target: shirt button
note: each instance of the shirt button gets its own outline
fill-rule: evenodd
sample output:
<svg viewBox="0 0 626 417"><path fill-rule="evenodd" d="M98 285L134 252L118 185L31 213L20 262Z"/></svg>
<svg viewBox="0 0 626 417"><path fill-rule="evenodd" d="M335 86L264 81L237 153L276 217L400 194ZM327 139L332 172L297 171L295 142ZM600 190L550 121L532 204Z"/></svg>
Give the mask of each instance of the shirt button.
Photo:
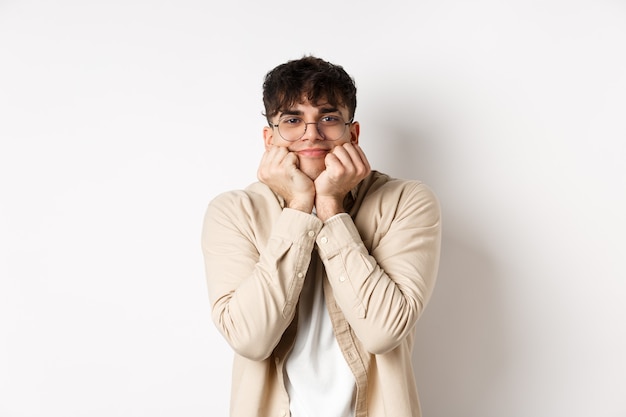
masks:
<svg viewBox="0 0 626 417"><path fill-rule="evenodd" d="M328 242L328 238L326 237L322 237L321 239L321 243L325 243L324 244Z"/></svg>
<svg viewBox="0 0 626 417"><path fill-rule="evenodd" d="M311 230L311 231L308 232L308 236L311 237L315 236L315 232Z"/></svg>
<svg viewBox="0 0 626 417"><path fill-rule="evenodd" d="M287 415L287 411L283 409L284 410L280 410L280 416L282 417L286 417Z"/></svg>
<svg viewBox="0 0 626 417"><path fill-rule="evenodd" d="M297 275L298 278L303 278L304 276L305 275L301 272L300 271Z"/></svg>
<svg viewBox="0 0 626 417"><path fill-rule="evenodd" d="M339 278L339 279L340 282L344 282L346 279L347 278L343 275L342 274Z"/></svg>

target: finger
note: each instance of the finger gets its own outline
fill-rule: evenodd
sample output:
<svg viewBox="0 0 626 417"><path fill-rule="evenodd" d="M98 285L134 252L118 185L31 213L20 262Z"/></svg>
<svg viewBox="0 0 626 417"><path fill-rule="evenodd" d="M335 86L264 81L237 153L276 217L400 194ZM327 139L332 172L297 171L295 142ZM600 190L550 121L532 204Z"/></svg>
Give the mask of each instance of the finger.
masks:
<svg viewBox="0 0 626 417"><path fill-rule="evenodd" d="M364 152L358 145L354 144L346 144L344 146L347 152L350 154L352 161L360 175L367 175L371 170L369 162Z"/></svg>
<svg viewBox="0 0 626 417"><path fill-rule="evenodd" d="M335 156L343 163L350 163L351 157L347 150L342 146L336 146L336 147L332 149L331 154Z"/></svg>
<svg viewBox="0 0 626 417"><path fill-rule="evenodd" d="M278 169L283 158L285 151L280 149L280 147L272 146L264 152L261 161L257 175L262 181L266 181L270 178L275 176Z"/></svg>
<svg viewBox="0 0 626 417"><path fill-rule="evenodd" d="M289 153L284 147L274 147L274 149L271 149L268 155L268 165L274 174L274 175L278 175L282 171L284 172L286 166L293 165L287 158Z"/></svg>
<svg viewBox="0 0 626 417"><path fill-rule="evenodd" d="M345 143L341 148L345 151L346 154L354 164L357 164L361 162L361 155L353 144L349 143Z"/></svg>
<svg viewBox="0 0 626 417"><path fill-rule="evenodd" d="M338 146L333 149L332 153L342 165L344 168L344 173L351 174L355 173L356 167L354 159L356 154L357 161L360 158L358 154L354 153L354 150L353 150L344 146Z"/></svg>
<svg viewBox="0 0 626 417"><path fill-rule="evenodd" d="M345 175L346 171L346 168L343 162L334 152L329 152L325 158L325 162L326 170L330 179L335 180Z"/></svg>
<svg viewBox="0 0 626 417"><path fill-rule="evenodd" d="M269 162L270 157L269 156L269 152L267 151L263 153L263 154L257 170L257 177L261 182L265 182L268 178Z"/></svg>
<svg viewBox="0 0 626 417"><path fill-rule="evenodd" d="M293 152L287 152L282 158L281 164L289 166L295 166L297 169L299 166L299 159L297 155Z"/></svg>
<svg viewBox="0 0 626 417"><path fill-rule="evenodd" d="M364 152L361 147L357 144L352 144L352 147L358 152L361 157L361 158L363 161L367 161L367 158Z"/></svg>
<svg viewBox="0 0 626 417"><path fill-rule="evenodd" d="M283 159L287 152L286 148L278 146L272 146L267 150L268 156L268 160L275 164L279 164Z"/></svg>

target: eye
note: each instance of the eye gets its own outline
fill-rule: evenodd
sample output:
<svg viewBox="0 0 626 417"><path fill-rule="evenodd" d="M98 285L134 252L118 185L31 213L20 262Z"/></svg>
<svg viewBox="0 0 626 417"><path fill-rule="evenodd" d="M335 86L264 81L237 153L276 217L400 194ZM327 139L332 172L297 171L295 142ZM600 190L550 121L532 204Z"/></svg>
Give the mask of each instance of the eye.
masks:
<svg viewBox="0 0 626 417"><path fill-rule="evenodd" d="M283 125L290 126L295 126L303 122L302 119L293 117L291 118L287 118L281 119L279 123Z"/></svg>
<svg viewBox="0 0 626 417"><path fill-rule="evenodd" d="M326 116L325 116L320 119L320 123L324 124L325 125L333 125L342 123L342 119L340 117L333 115L328 115Z"/></svg>

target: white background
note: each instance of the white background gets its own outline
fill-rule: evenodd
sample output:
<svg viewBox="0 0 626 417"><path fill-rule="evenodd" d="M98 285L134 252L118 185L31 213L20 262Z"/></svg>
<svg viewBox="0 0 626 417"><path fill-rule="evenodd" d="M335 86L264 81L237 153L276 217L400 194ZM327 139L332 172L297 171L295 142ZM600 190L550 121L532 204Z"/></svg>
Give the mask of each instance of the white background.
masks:
<svg viewBox="0 0 626 417"><path fill-rule="evenodd" d="M359 87L357 118L362 124L361 143L375 168L396 176L422 179L438 193L444 212L444 241L439 280L432 300L419 325L414 365L425 417L626 417L626 167L626 2L614 0L408 1L323 1L304 3L271 1L127 0L89 1L0 0L0 417L227 416L232 353L211 322L199 240L204 207L216 194L254 182L262 148L261 82L267 70L287 60L311 53L345 66Z"/></svg>

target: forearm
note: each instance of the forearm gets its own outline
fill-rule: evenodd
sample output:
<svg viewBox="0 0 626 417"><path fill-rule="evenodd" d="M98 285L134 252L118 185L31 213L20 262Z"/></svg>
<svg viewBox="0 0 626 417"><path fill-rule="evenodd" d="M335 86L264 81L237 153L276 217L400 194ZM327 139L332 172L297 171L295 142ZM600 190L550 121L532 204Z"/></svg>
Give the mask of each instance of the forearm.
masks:
<svg viewBox="0 0 626 417"><path fill-rule="evenodd" d="M337 303L356 335L371 353L383 353L395 347L412 331L432 292L439 263L440 229L439 221L420 223L420 219L407 218L393 226L380 241L370 254L362 242L357 229L349 215L339 215L327 221L317 240L320 256L323 262Z"/></svg>
<svg viewBox="0 0 626 417"><path fill-rule="evenodd" d="M315 238L321 227L321 222L313 216L295 210L285 209L274 224L270 238L261 245L242 232L239 226L235 227L237 215L226 211L210 208L206 217L203 234L203 247L209 293L212 305L212 317L218 328L235 351L241 355L256 360L264 359L270 354L279 341L284 331L293 319L297 302L311 257Z"/></svg>
<svg viewBox="0 0 626 417"><path fill-rule="evenodd" d="M322 198L318 197L315 202L316 216L323 222L338 214L344 213L343 198Z"/></svg>

